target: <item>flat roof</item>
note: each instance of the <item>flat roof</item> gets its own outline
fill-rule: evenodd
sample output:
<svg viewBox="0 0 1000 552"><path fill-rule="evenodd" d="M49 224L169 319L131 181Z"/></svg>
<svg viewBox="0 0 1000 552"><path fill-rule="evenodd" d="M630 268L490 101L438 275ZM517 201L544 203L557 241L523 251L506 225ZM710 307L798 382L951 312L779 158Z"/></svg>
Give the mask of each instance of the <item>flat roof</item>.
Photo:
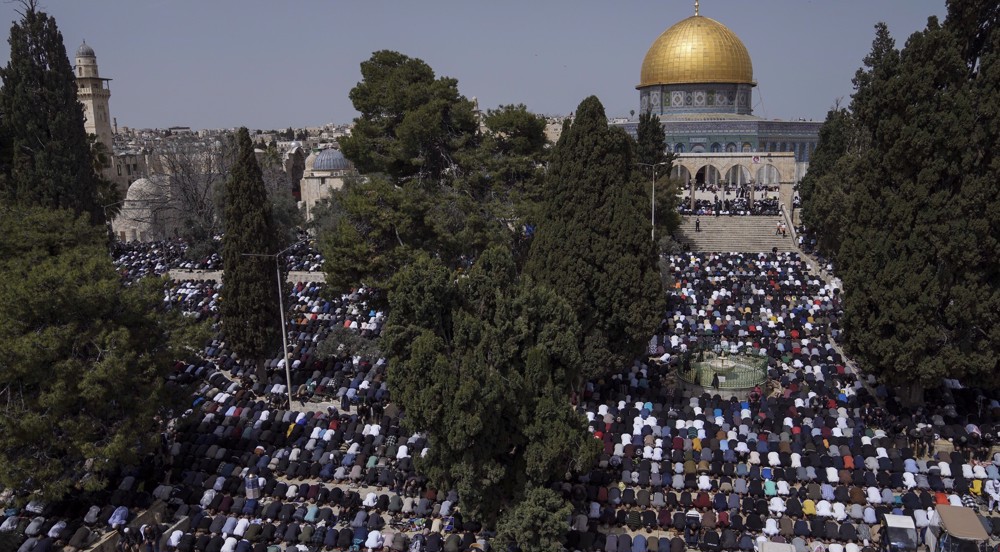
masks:
<svg viewBox="0 0 1000 552"><path fill-rule="evenodd" d="M889 514L885 514L884 518L887 526L908 529L915 529L915 522L911 516Z"/></svg>
<svg viewBox="0 0 1000 552"><path fill-rule="evenodd" d="M942 527L951 535L959 539L981 541L988 540L989 537L984 528L975 511L969 508L947 505L938 505L936 509L941 519Z"/></svg>

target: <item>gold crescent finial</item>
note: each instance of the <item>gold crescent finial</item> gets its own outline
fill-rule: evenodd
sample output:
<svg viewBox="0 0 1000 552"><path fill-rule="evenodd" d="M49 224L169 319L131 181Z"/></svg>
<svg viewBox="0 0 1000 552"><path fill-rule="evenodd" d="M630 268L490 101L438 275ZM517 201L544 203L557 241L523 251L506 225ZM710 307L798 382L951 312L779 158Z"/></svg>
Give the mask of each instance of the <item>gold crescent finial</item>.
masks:
<svg viewBox="0 0 1000 552"><path fill-rule="evenodd" d="M695 0L694 3L695 12L694 14L695 16L699 16L700 0Z"/></svg>

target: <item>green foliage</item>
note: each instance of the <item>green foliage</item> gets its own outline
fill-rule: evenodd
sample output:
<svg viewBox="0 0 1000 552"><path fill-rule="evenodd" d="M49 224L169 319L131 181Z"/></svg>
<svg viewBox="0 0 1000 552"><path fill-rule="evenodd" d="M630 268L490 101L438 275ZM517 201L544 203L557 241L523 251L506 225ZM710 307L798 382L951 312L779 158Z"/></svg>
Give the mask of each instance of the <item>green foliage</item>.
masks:
<svg viewBox="0 0 1000 552"><path fill-rule="evenodd" d="M109 474L122 465L135 462L156 445L153 416L163 403L163 370L190 342L170 341L180 335L195 336L182 321L159 310L163 281L150 278L124 288L108 256L103 229L67 211L9 207L0 210L0 406L0 485L48 499L59 499L75 488L89 490L104 488Z"/></svg>
<svg viewBox="0 0 1000 552"><path fill-rule="evenodd" d="M822 234L821 244L835 249L846 292L844 321L849 350L890 382L925 387L937 385L942 377L977 378L981 385L996 385L1000 342L995 313L1000 312L1000 217L996 182L1000 181L1000 163L994 153L1000 144L1000 67L995 2L952 3L945 25L930 17L926 29L912 35L902 50L897 50L884 25L878 26L872 50L855 79L856 90L849 112L835 113L825 125L818 172L804 195L804 215Z"/></svg>
<svg viewBox="0 0 1000 552"><path fill-rule="evenodd" d="M498 545L513 544L523 552L559 552L564 549L563 545L569 526L568 521L572 512L572 505L550 489L534 487L527 491L525 499L502 515L497 526Z"/></svg>
<svg viewBox="0 0 1000 552"><path fill-rule="evenodd" d="M673 154L666 152L666 141L665 132L659 117L651 112L640 114L637 130L637 138L636 159L637 163L653 165L663 162L673 163ZM658 174L669 174L672 166L666 166L661 170L657 170ZM644 167L642 172L647 176L651 176L651 169Z"/></svg>
<svg viewBox="0 0 1000 552"><path fill-rule="evenodd" d="M342 151L362 173L385 173L397 181L413 178L437 181L455 164L453 155L475 139L477 126L471 103L458 93L457 80L450 78L436 78L432 69L425 62L391 51L382 50L374 53L371 58L361 64L362 81L350 91L353 106L362 114L355 120L351 135L340 139Z"/></svg>
<svg viewBox="0 0 1000 552"><path fill-rule="evenodd" d="M319 247L328 260L325 267L327 284L337 290L346 290L360 284L375 286L384 286L394 273L411 261L416 249L436 251L434 230L427 225L424 215L430 207L427 191L418 186L397 187L382 177L347 181L342 190L332 192L330 199L323 211L317 211L317 223L323 225L318 237Z"/></svg>
<svg viewBox="0 0 1000 552"><path fill-rule="evenodd" d="M571 307L556 294L518 275L510 251L495 247L486 251L466 275L459 278L435 260L422 254L395 276L389 298L391 314L382 339L391 360L388 383L393 394L407 412L406 423L410 429L429 432L429 453L418 461L418 468L442 488L456 488L462 497L463 510L484 521L494 521L499 511L520 500L528 484L544 485L575 470L590 467L600 445L587 434L584 418L573 411L567 399L582 363L577 346L578 325Z"/></svg>
<svg viewBox="0 0 1000 552"><path fill-rule="evenodd" d="M565 130L553 152L546 183L544 212L530 251L525 271L540 284L557 291L573 308L581 327L578 343L584 362L584 378L595 377L620 368L642 352L648 339L660 321L665 305L665 298L657 266L656 245L650 241L647 216L648 197L632 177L633 162L631 141L621 130L608 128L603 107L594 96L581 102L571 126Z"/></svg>
<svg viewBox="0 0 1000 552"><path fill-rule="evenodd" d="M279 311L274 257L261 256L277 253L276 236L270 202L247 128L241 128L237 134L238 154L226 185L225 224L222 253L224 270L223 283L222 321L227 339L242 358L257 362L258 376L263 376L263 357L281 337L278 329Z"/></svg>
<svg viewBox="0 0 1000 552"><path fill-rule="evenodd" d="M633 173L641 186L649 186L655 176L655 217L658 235L670 235L679 227L681 220L677 207L680 200L678 194L680 189L679 182L671 178L674 155L666 150L666 138L665 131L657 115L649 112L640 115L637 131L636 154L637 170Z"/></svg>
<svg viewBox="0 0 1000 552"><path fill-rule="evenodd" d="M327 205L316 212L319 246L329 261L326 267L327 283L342 291L360 284L383 288L392 276L421 250L441 260L449 270L465 267L491 244L511 244L521 237L521 226L532 217L543 173L545 152L544 119L527 111L524 105L502 106L485 114L481 133L470 102L458 93L455 79L437 78L425 62L383 50L361 65L364 78L353 90L350 97L361 114L350 137L340 140L343 152L367 178L349 180L341 191L334 191Z"/></svg>
<svg viewBox="0 0 1000 552"><path fill-rule="evenodd" d="M818 238L818 247L835 259L842 241L842 230L847 227L851 214L846 208L851 181L842 176L850 173L853 158L847 155L856 134L850 112L838 106L828 112L826 121L821 128L819 145L812 156L808 172L802 180L799 189L802 202L802 218L804 223Z"/></svg>
<svg viewBox="0 0 1000 552"><path fill-rule="evenodd" d="M85 131L83 110L78 101L75 77L64 47L62 36L53 18L29 5L25 6L22 19L12 25L9 39L10 59L6 67L0 70L3 86L0 90L0 108L5 157L2 162L4 174L0 181L0 197L6 202L55 208L70 209L79 214L87 214L93 223L98 224L106 220L102 206L119 200L112 186L97 174L89 141Z"/></svg>

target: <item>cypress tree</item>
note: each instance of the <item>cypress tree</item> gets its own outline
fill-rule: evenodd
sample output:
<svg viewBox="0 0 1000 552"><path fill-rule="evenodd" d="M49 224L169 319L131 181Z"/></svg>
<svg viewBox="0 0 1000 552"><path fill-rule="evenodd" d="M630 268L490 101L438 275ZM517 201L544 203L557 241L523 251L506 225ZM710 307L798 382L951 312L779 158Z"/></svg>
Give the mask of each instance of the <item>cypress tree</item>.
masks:
<svg viewBox="0 0 1000 552"><path fill-rule="evenodd" d="M438 488L454 488L461 494L463 511L491 526L499 514L524 499L531 486L545 487L572 472L590 469L601 447L586 431L586 419L573 409L568 399L578 380L582 360L577 342L579 329L571 306L554 292L518 274L512 252L497 245L483 253L461 278L428 255L421 255L395 275L389 294L390 315L382 338L391 361L387 380L392 394L406 412L406 429L427 433L430 452L416 460L418 469Z"/></svg>
<svg viewBox="0 0 1000 552"><path fill-rule="evenodd" d="M3 160L5 177L0 180L0 194L5 202L71 210L78 214L87 214L94 224L104 221L103 205L115 202L113 188L100 178L94 169L91 150L84 127L83 109L78 101L75 77L64 46L62 36L53 17L37 10L33 1L25 1L22 19L12 25L9 38L10 59L6 67L0 70L3 86L0 92L0 110L7 158Z"/></svg>
<svg viewBox="0 0 1000 552"><path fill-rule="evenodd" d="M819 144L811 158L808 172L800 183L799 190L802 201L802 218L810 233L816 236L819 249L835 260L842 241L842 229L847 227L846 221L852 214L844 207L850 194L848 187L852 180L842 177L847 173L848 149L855 137L854 119L847 109L836 106L828 112L827 118L820 130Z"/></svg>
<svg viewBox="0 0 1000 552"><path fill-rule="evenodd" d="M667 161L672 161L673 155L666 152L666 141L665 132L658 116L649 111L640 115L637 130L637 147L636 154L638 163L653 165ZM669 174L670 165L657 171L658 174ZM651 169L644 168L642 172L651 177Z"/></svg>
<svg viewBox="0 0 1000 552"><path fill-rule="evenodd" d="M666 150L666 135L662 124L655 114L648 112L640 115L637 131L636 153L638 169L635 175L639 179L639 185L645 189L655 175L656 179L654 184L656 188L655 197L657 236L669 236L680 225L680 216L677 210L678 198L678 183L670 179L674 155ZM665 165L658 166L661 162Z"/></svg>
<svg viewBox="0 0 1000 552"><path fill-rule="evenodd" d="M186 324L177 316L161 311L163 281L150 277L125 288L110 259L103 227L93 226L85 216L76 218L71 211L29 207L0 206L0 389L4 414L0 415L0 485L34 497L55 501L76 490L101 491L122 466L133 465L159 446L154 416L166 403L164 368L184 354L184 346L202 342L207 335L189 334L192 340L180 339Z"/></svg>
<svg viewBox="0 0 1000 552"><path fill-rule="evenodd" d="M266 256L277 252L277 243L270 203L248 130L244 126L236 133L237 157L226 185L226 201L224 210L225 230L222 253L224 266L222 316L223 327L227 338L233 348L242 358L256 363L258 378L263 379L266 375L263 361L266 353L281 335L278 331L279 318L275 258Z"/></svg>
<svg viewBox="0 0 1000 552"><path fill-rule="evenodd" d="M932 17L923 31L912 34L903 50L897 51L885 25L879 24L871 53L856 78L850 113L831 118L821 138L830 141L819 149L834 153L831 159L819 155L821 173L804 196L805 212L824 235L820 245L838 246L837 258L844 283L844 324L849 350L868 367L891 383L910 386L911 399L919 400L924 388L937 385L942 378L978 378L980 385L997 385L1000 332L993 322L1000 307L1000 220L996 187L1000 170L996 157L1000 86L995 2L950 3L948 19L943 25Z"/></svg>
<svg viewBox="0 0 1000 552"><path fill-rule="evenodd" d="M558 292L573 306L581 326L579 345L583 353L585 377L594 377L619 368L644 350L647 340L661 320L665 299L657 268L655 248L649 238L646 214L647 197L643 190L632 178L633 156L629 137L621 130L608 127L603 107L597 97L589 97L578 106L575 120L563 133L553 152L544 192L545 196L542 218L530 250L525 270L536 281Z"/></svg>

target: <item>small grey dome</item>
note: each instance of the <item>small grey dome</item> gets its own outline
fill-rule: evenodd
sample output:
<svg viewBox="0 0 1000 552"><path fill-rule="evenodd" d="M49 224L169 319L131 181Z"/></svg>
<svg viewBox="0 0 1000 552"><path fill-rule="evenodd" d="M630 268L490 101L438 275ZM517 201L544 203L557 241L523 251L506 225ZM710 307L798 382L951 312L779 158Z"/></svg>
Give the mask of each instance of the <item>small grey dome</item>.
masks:
<svg viewBox="0 0 1000 552"><path fill-rule="evenodd" d="M84 41L79 47L76 52L76 57L96 57L93 49Z"/></svg>
<svg viewBox="0 0 1000 552"><path fill-rule="evenodd" d="M318 171L339 171L350 170L353 168L350 162L338 149L330 148L319 153L316 157L312 169Z"/></svg>

